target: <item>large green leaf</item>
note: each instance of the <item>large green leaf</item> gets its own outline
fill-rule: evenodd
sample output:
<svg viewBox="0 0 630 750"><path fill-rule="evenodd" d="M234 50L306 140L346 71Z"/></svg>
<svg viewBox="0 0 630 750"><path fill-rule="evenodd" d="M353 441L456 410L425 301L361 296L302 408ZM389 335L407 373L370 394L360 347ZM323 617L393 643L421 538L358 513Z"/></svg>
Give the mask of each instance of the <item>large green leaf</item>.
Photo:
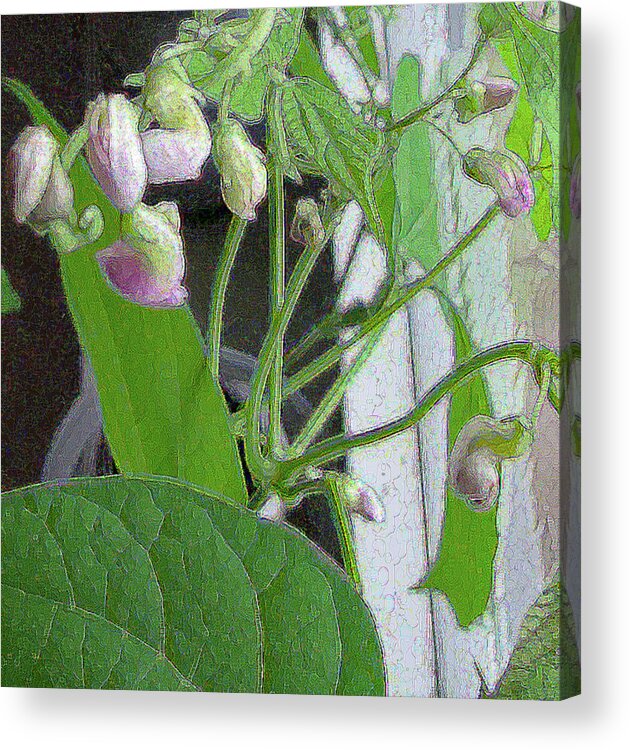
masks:
<svg viewBox="0 0 630 750"><path fill-rule="evenodd" d="M263 48L253 59L249 73L234 87L230 99L230 109L238 116L249 121L259 121L263 116L265 96L270 82L269 68L284 71L295 53L299 43L304 10L300 8L289 8L278 12L271 32ZM233 72L233 66L228 55L222 57L208 46L204 50L194 51L181 57L182 62L194 86L212 100L219 102L227 79Z"/></svg>
<svg viewBox="0 0 630 750"><path fill-rule="evenodd" d="M443 530L438 560L420 587L440 590L446 594L461 626L465 627L484 612L492 590L494 560L498 543L496 520L497 513L496 508L483 513L472 510L447 487ZM486 384L481 373L476 373L454 392L451 398L448 427L450 451L460 430L467 421L477 414L490 414L490 410ZM473 354L472 345L463 322L444 296L440 295L443 310L452 324L455 340L456 364L466 360Z"/></svg>
<svg viewBox="0 0 630 750"><path fill-rule="evenodd" d="M367 608L342 571L298 531L260 519L244 507L165 478L105 477L39 485L10 492L3 496L2 651L3 685L32 686L383 695L385 690L383 660L374 624Z"/></svg>
<svg viewBox="0 0 630 750"><path fill-rule="evenodd" d="M11 283L8 275L3 266L1 269L1 313L3 314L19 311L21 306L21 299Z"/></svg>
<svg viewBox="0 0 630 750"><path fill-rule="evenodd" d="M345 199L356 199L361 206L369 224L376 237L383 241L384 236L374 194L374 173L378 162L382 157L384 142L383 135L379 130L363 121L361 117L353 112L340 94L308 78L294 78L286 81L280 86L281 109L288 145L292 156L301 171L326 177Z"/></svg>
<svg viewBox="0 0 630 750"><path fill-rule="evenodd" d="M497 699L536 700L562 700L579 694L581 690L580 664L572 612L565 589L560 583L555 583L545 590L527 614L520 629L519 638L506 671L498 687L490 697Z"/></svg>
<svg viewBox="0 0 630 750"><path fill-rule="evenodd" d="M117 466L123 472L161 474L182 479L245 502L246 491L236 443L230 431L226 404L218 384L213 381L204 355L199 331L189 309L158 310L144 308L124 300L112 290L101 275L94 253L117 239L121 217L99 188L84 160L79 157L70 173L75 192L75 209L80 213L86 206L97 204L105 218L105 231L97 242L81 250L60 256L59 261L66 296L82 348L87 353L94 368L107 436ZM34 122L46 124L62 144L66 138L65 132L25 85L16 81L6 80L5 84L27 107Z"/></svg>

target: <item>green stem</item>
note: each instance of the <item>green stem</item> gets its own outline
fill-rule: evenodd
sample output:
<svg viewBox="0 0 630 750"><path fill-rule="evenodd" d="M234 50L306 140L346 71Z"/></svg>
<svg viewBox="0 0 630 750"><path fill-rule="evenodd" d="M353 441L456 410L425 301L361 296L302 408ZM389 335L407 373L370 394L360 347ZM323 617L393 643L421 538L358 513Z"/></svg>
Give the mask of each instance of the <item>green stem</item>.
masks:
<svg viewBox="0 0 630 750"><path fill-rule="evenodd" d="M284 304L273 317L262 345L255 374L252 383L252 389L246 405L247 427L245 439L245 452L247 464L253 476L257 478L268 479L275 473L276 461L262 455L260 441L260 418L266 384L274 361L277 348L277 342L285 333L302 291L319 256L329 240L328 234L321 243L309 242L301 255L289 280L286 290Z"/></svg>
<svg viewBox="0 0 630 750"><path fill-rule="evenodd" d="M532 342L524 341L498 345L482 352L466 361L439 381L411 411L396 420L356 435L341 434L323 441L304 452L302 456L282 462L280 480L290 476L307 466L313 467L322 465L342 456L352 449L366 446L401 433L418 423L440 400L449 394L471 375L478 370L500 362L512 359L522 361L533 366L540 347Z"/></svg>
<svg viewBox="0 0 630 750"><path fill-rule="evenodd" d="M397 292L393 300L359 325L357 332L346 341L337 344L289 378L285 386L285 396L294 393L332 367L341 359L343 352L355 344L363 337L376 329L418 294L421 290L431 286L437 277L452 263L461 256L466 249L483 231L500 212L498 204L493 204L476 223L431 270L420 279L407 287Z"/></svg>
<svg viewBox="0 0 630 750"><path fill-rule="evenodd" d="M89 131L87 125L81 125L73 132L66 142L60 154L60 159L63 170L68 172L76 159L87 142L89 135Z"/></svg>
<svg viewBox="0 0 630 750"><path fill-rule="evenodd" d="M363 347L352 362L336 380L326 393L300 433L293 442L291 449L291 455L299 455L304 452L317 436L327 421L334 412L344 395L348 386L356 374L363 366L380 340L386 323L384 323L372 333L371 337L365 342Z"/></svg>
<svg viewBox="0 0 630 750"><path fill-rule="evenodd" d="M284 215L285 211L284 198L283 170L279 161L273 155L269 160L268 170L269 180L269 200L268 205L269 215L270 257L270 306L271 318L277 314L284 304L285 288L285 230ZM272 454L277 456L282 451L282 391L283 369L284 339L283 334L279 332L275 344L274 361L269 380L270 405L269 442Z"/></svg>
<svg viewBox="0 0 630 750"><path fill-rule="evenodd" d="M211 372L216 382L219 382L219 364L223 315L226 291L236 255L246 227L247 221L233 214L225 240L222 252L213 282L210 304L206 344Z"/></svg>
<svg viewBox="0 0 630 750"><path fill-rule="evenodd" d="M538 397L529 419L532 429L535 429L537 422L544 404L548 398L551 382L551 367L547 364L543 366L542 375Z"/></svg>
<svg viewBox="0 0 630 750"><path fill-rule="evenodd" d="M330 502L330 506L341 550L344 569L359 594L363 592L354 545L352 531L352 526L348 510L339 491L338 483L339 479L334 476L330 476L327 481L328 489L327 496Z"/></svg>
<svg viewBox="0 0 630 750"><path fill-rule="evenodd" d="M467 65L460 74L449 87L433 100L426 105L411 112L399 120L388 125L386 131L393 132L402 130L424 119L427 114L450 95L460 84L464 79L468 75L479 59L487 40L484 35L480 35L477 40L470 59Z"/></svg>

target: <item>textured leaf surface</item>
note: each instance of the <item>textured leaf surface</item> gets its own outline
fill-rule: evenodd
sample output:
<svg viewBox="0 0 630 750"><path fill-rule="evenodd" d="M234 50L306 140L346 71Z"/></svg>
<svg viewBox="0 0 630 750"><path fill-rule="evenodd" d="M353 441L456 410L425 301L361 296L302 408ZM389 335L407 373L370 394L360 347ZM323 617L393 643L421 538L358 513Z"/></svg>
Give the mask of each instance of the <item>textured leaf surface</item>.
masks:
<svg viewBox="0 0 630 750"><path fill-rule="evenodd" d="M3 266L1 272L1 313L4 314L19 311L21 305L21 301L18 294L14 288Z"/></svg>
<svg viewBox="0 0 630 750"><path fill-rule="evenodd" d="M396 194L393 239L396 252L403 257L417 259L426 268L432 267L440 259L441 249L438 221L438 194L435 182L435 161L430 135L430 124L420 121L403 132L395 154L393 170ZM395 119L400 119L423 104L420 95L420 62L410 55L405 55L397 68L392 101L392 111Z"/></svg>
<svg viewBox="0 0 630 750"><path fill-rule="evenodd" d="M262 118L266 93L270 82L269 67L283 71L290 62L299 43L304 10L300 8L289 8L278 13L272 30L262 50L253 58L250 72L235 86L230 99L230 108L237 116L249 121L257 121ZM220 59L210 51L198 51L182 57L182 61L194 86L211 99L215 101L220 101L225 82L231 71L229 61Z"/></svg>
<svg viewBox="0 0 630 750"><path fill-rule="evenodd" d="M382 655L371 615L340 569L298 532L263 521L244 508L167 479L109 477L40 485L7 493L3 498L2 652L4 685L107 688L358 694L383 694L385 689Z"/></svg>
<svg viewBox="0 0 630 750"><path fill-rule="evenodd" d="M447 595L461 626L465 627L484 612L492 589L494 560L498 543L496 520L497 512L496 507L488 512L480 513L471 509L448 487L446 493L446 504L441 544L438 559L421 587L441 590ZM490 414L486 385L482 375L477 372L454 392L451 398L448 427L450 451L460 430L469 419L478 414ZM462 320L445 298L441 295L442 307L451 323L455 337L456 365L473 355L471 342Z"/></svg>
<svg viewBox="0 0 630 750"><path fill-rule="evenodd" d="M101 275L94 253L117 239L121 217L99 188L84 160L79 158L70 173L75 191L75 208L79 213L88 205L97 204L105 217L105 231L97 242L83 249L60 257L60 266L66 296L80 341L94 368L103 412L106 433L117 467L124 472L160 474L182 479L244 502L246 493L237 447L229 428L227 408L219 386L212 379L203 351L199 332L189 309L155 310L140 307L124 300L112 290ZM65 142L66 134L27 87L17 81L6 81L6 85L27 107L34 121L47 124L60 142Z"/></svg>
<svg viewBox="0 0 630 750"><path fill-rule="evenodd" d="M331 181L345 199L355 199L359 202L376 237L383 239L383 229L376 205L374 190L374 174L377 162L382 155L383 135L375 128L367 124L351 110L341 95L312 80L304 78L294 78L284 82L281 87L282 114L288 145L299 170L311 174L322 175Z"/></svg>
<svg viewBox="0 0 630 750"><path fill-rule="evenodd" d="M558 582L544 591L527 615L521 627L517 644L498 689L490 697L498 699L533 700L559 700L579 694L581 689L580 665L572 613L565 589Z"/></svg>

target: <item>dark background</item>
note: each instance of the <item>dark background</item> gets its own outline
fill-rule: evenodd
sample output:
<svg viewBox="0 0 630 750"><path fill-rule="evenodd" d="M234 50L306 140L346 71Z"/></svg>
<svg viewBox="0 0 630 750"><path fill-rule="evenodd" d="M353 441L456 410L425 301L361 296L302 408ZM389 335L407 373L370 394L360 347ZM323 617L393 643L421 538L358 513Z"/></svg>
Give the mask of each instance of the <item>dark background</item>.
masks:
<svg viewBox="0 0 630 750"><path fill-rule="evenodd" d="M2 262L23 303L21 310L2 319L2 488L6 490L39 481L51 437L79 390L80 350L62 291L56 257L47 240L36 236L28 226L18 226L12 217L8 186L3 178L2 225ZM81 123L86 104L101 92L120 92L125 75L145 69L156 46L175 37L178 23L190 14L183 12L145 12L138 13L2 16L2 74L24 80L68 131ZM199 182L150 188L144 201L176 200L181 210L187 261L186 285L190 292L190 305L200 325L205 326L211 278L231 215L221 201L218 176L210 159ZM223 343L256 356L266 329L268 288L267 214L264 206L260 207L257 222L247 229L227 294ZM301 302L286 340L288 346L332 305L336 294L329 253L324 253ZM332 530L322 502L316 499L294 516L294 521L331 551L336 552ZM2 96L2 165L18 132L29 123L25 109L8 93ZM300 188L288 184L288 221L299 194L315 195L322 186L313 180ZM251 138L264 146L264 122L249 128ZM289 241L287 251L289 270L300 249ZM324 379L305 395L315 401L327 383ZM212 107L207 108L208 120L216 117ZM330 429L340 429L339 419Z"/></svg>

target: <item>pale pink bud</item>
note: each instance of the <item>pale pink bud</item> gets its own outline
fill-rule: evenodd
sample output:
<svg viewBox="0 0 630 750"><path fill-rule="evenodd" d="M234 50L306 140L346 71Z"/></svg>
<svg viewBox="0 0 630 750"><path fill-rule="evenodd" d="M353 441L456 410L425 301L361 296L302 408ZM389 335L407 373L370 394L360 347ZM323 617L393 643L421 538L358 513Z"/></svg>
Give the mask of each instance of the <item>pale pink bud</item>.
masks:
<svg viewBox="0 0 630 750"><path fill-rule="evenodd" d="M198 179L201 174L203 167L211 152L212 141L209 129L206 124L205 128L193 131L189 130L152 129L141 133L141 137L145 161L147 165L149 183L158 184Z"/></svg>
<svg viewBox="0 0 630 750"><path fill-rule="evenodd" d="M511 102L518 88L516 83L512 79L505 77L495 77L473 82L464 87L462 95L457 98L454 105L460 122L467 122L480 115L488 113L506 106Z"/></svg>
<svg viewBox="0 0 630 750"><path fill-rule="evenodd" d="M532 181L526 166L516 154L497 151L490 152L482 148L478 147L470 150L463 158L463 168L465 173L478 183L491 187L497 194L502 212L513 219L523 213L529 212L534 205L535 195Z"/></svg>
<svg viewBox="0 0 630 750"><path fill-rule="evenodd" d="M73 210L73 190L69 177L63 169L59 157L59 144L46 125L27 126L20 134L11 148L8 158L8 170L13 183L13 209L16 220L20 223L28 221L39 225L56 219L67 219Z"/></svg>
<svg viewBox="0 0 630 750"><path fill-rule="evenodd" d="M347 475L343 475L338 485L342 495L344 502L348 510L359 515L368 521L373 522L380 523L385 520L385 511L384 507L375 491L367 484Z"/></svg>
<svg viewBox="0 0 630 750"><path fill-rule="evenodd" d="M518 417L499 420L483 415L478 415L469 420L462 428L455 441L448 460L448 483L470 508L477 511L486 511L492 508L497 501L500 493L500 482L499 465L503 459L519 457L530 448L532 439L532 433Z"/></svg>
<svg viewBox="0 0 630 750"><path fill-rule="evenodd" d="M121 212L131 212L140 202L147 186L147 169L140 136L138 129L139 111L123 94L105 95L101 94L88 108L86 117L89 131L89 135L86 148L88 161L98 182L109 199Z"/></svg>
<svg viewBox="0 0 630 750"><path fill-rule="evenodd" d="M115 290L126 299L142 306L160 308L176 307L185 303L188 295L182 284L185 272L185 260L180 232L179 211L175 203L161 203L155 206L148 206L141 203L123 222L121 238L109 247L98 252L96 256L102 271Z"/></svg>

